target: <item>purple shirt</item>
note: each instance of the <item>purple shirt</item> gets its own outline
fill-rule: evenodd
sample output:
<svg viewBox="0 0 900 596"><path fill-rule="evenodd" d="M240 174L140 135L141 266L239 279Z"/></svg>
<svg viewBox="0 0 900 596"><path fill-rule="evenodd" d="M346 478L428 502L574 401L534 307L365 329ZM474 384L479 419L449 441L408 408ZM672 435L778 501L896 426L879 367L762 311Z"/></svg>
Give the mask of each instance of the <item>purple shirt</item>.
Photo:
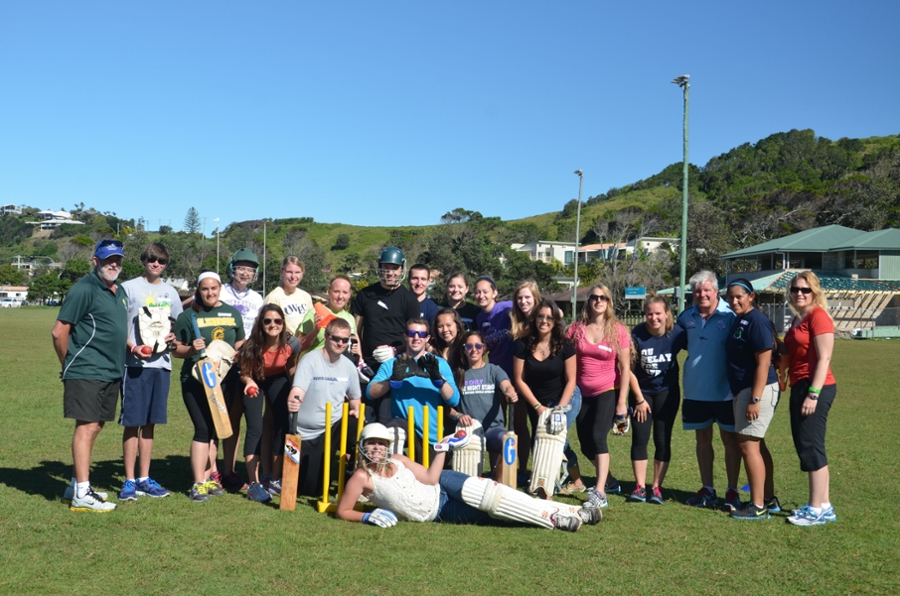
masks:
<svg viewBox="0 0 900 596"><path fill-rule="evenodd" d="M510 331L511 325L510 312L513 305L512 301L496 302L489 313L482 312L478 314L476 321L477 328L483 335L488 352L488 357L490 362L501 367L511 379L513 375L512 367L514 344Z"/></svg>

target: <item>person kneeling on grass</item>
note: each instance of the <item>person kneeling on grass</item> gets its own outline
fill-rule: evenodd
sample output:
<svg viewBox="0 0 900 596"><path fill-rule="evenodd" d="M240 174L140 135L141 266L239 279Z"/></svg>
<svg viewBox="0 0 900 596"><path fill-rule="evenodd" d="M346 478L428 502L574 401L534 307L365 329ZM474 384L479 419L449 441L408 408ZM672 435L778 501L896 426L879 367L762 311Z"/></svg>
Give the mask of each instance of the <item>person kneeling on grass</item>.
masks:
<svg viewBox="0 0 900 596"><path fill-rule="evenodd" d="M464 447L470 438L462 431L445 438L434 446L436 453L429 469L401 455L390 455L392 435L384 425L375 422L362 429L359 445L358 467L348 482L337 509L337 518L385 527L395 526L398 520L474 524L484 524L499 520L535 525L544 528L576 532L583 523L596 524L603 518L599 508L589 508L536 499L516 490L485 478L471 477L455 471L443 470L446 451ZM364 513L354 509L360 496L366 496L378 509Z"/></svg>

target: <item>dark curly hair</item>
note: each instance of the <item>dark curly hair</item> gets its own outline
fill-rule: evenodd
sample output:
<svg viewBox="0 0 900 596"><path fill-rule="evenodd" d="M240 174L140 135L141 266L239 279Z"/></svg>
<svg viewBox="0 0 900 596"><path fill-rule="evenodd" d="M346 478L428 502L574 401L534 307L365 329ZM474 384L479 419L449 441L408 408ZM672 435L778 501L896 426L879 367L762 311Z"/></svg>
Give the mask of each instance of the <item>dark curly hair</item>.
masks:
<svg viewBox="0 0 900 596"><path fill-rule="evenodd" d="M262 307L252 329L250 336L241 348L240 353L241 373L256 380L262 380L265 376L264 372L265 366L265 355L267 348L267 339L263 321L267 313L274 312L284 321L284 313L280 306L270 303ZM278 348L282 349L288 342L289 335L286 324L283 324L278 340Z"/></svg>
<svg viewBox="0 0 900 596"><path fill-rule="evenodd" d="M539 342L538 338L537 323L537 314L543 309L549 309L553 318L553 325L551 330L550 345L551 352L549 357L553 357L560 352L563 346L570 341L565 335L565 331L562 319L562 313L555 303L548 299L544 299L535 307L533 312L535 316L531 318L530 325L530 331L526 338L526 346L529 352L533 354L535 351Z"/></svg>

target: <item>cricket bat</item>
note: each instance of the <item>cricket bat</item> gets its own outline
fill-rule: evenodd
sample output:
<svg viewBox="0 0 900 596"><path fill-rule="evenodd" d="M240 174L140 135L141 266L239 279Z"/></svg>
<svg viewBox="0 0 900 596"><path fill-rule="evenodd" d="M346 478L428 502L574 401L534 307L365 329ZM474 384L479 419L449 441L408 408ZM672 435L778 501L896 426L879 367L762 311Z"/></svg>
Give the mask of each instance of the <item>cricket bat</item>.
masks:
<svg viewBox="0 0 900 596"><path fill-rule="evenodd" d="M212 360L207 357L205 349L200 351L200 358L195 365L208 400L212 418L218 438L223 439L230 437L233 433L227 406L217 373L215 365ZM195 338L202 338L195 312L190 314Z"/></svg>
<svg viewBox="0 0 900 596"><path fill-rule="evenodd" d="M300 434L287 434L285 438L281 488L279 510L293 511L295 508L299 477L299 465L301 438ZM296 429L298 413L292 413L290 420L290 428L292 432Z"/></svg>
<svg viewBox="0 0 900 596"><path fill-rule="evenodd" d="M510 402L508 412L508 422L507 420L508 431L504 434L503 438L501 458L501 470L500 483L516 490L517 487L518 459L518 440L517 435L514 431L514 404Z"/></svg>

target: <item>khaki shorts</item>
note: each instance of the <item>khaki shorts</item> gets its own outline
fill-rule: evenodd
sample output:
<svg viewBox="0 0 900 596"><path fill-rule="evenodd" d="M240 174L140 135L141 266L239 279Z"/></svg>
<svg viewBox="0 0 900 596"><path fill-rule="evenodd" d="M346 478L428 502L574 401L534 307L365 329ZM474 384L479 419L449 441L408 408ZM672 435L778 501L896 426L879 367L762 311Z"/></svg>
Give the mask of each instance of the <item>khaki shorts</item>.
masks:
<svg viewBox="0 0 900 596"><path fill-rule="evenodd" d="M750 404L752 389L748 388L739 392L735 397L733 402L735 423L735 432L742 435L761 439L765 437L766 432L774 416L780 395L778 383L776 382L764 387L761 396L759 416L756 420L748 421L746 417L746 410Z"/></svg>

